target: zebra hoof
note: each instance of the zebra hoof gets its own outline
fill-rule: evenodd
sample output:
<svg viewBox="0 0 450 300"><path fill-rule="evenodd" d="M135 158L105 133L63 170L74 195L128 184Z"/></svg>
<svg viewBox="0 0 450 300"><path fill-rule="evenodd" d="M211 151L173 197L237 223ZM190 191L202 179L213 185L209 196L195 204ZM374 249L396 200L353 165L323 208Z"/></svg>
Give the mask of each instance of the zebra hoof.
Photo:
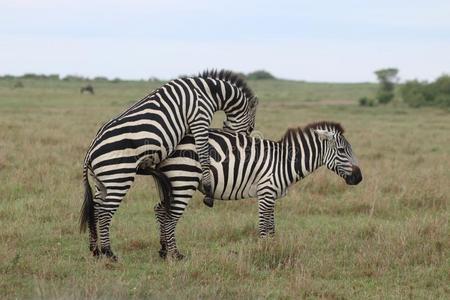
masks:
<svg viewBox="0 0 450 300"><path fill-rule="evenodd" d="M179 250L176 250L166 256L169 257L167 258L178 261L182 260L185 256L179 252L177 251Z"/></svg>
<svg viewBox="0 0 450 300"><path fill-rule="evenodd" d="M206 196L205 196L203 200L204 204L209 207L212 208L214 204L214 199L210 197Z"/></svg>
<svg viewBox="0 0 450 300"><path fill-rule="evenodd" d="M95 258L99 258L100 256L100 252L98 248L94 248L96 249L92 250L93 257Z"/></svg>
<svg viewBox="0 0 450 300"><path fill-rule="evenodd" d="M158 251L160 258L166 259L167 255L167 251L164 249L162 249Z"/></svg>
<svg viewBox="0 0 450 300"><path fill-rule="evenodd" d="M103 255L107 258L113 262L117 262L118 261L118 257L112 253L111 249L102 249L102 255Z"/></svg>

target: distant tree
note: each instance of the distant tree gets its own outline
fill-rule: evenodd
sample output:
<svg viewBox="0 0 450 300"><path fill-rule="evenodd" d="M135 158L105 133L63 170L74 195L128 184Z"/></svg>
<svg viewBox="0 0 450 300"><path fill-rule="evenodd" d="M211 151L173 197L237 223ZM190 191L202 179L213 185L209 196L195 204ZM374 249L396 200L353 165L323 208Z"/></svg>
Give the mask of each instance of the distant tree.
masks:
<svg viewBox="0 0 450 300"><path fill-rule="evenodd" d="M50 74L49 76L48 74L48 79L55 80L60 80L60 78L59 74Z"/></svg>
<svg viewBox="0 0 450 300"><path fill-rule="evenodd" d="M96 78L95 76L93 80L96 81L108 81L108 78L104 76L97 76Z"/></svg>
<svg viewBox="0 0 450 300"><path fill-rule="evenodd" d="M63 78L64 81L81 81L88 80L88 79L81 76L75 75L68 75Z"/></svg>
<svg viewBox="0 0 450 300"><path fill-rule="evenodd" d="M6 75L1 76L0 79L9 80L13 80L17 78L15 76L6 74Z"/></svg>
<svg viewBox="0 0 450 300"><path fill-rule="evenodd" d="M156 82L161 81L157 78L158 77L153 76L149 77L148 81L151 82Z"/></svg>
<svg viewBox="0 0 450 300"><path fill-rule="evenodd" d="M259 70L252 72L246 75L247 79L252 80L270 79L277 79L272 74L264 70Z"/></svg>
<svg viewBox="0 0 450 300"><path fill-rule="evenodd" d="M22 75L21 78L26 79L36 79L40 76L39 75L32 73L26 73Z"/></svg>
<svg viewBox="0 0 450 300"><path fill-rule="evenodd" d="M374 72L378 79L380 85L377 94L377 99L380 104L386 104L392 101L395 95L394 94L395 85L398 79L397 77L398 69L394 68L388 68L386 69L381 69Z"/></svg>

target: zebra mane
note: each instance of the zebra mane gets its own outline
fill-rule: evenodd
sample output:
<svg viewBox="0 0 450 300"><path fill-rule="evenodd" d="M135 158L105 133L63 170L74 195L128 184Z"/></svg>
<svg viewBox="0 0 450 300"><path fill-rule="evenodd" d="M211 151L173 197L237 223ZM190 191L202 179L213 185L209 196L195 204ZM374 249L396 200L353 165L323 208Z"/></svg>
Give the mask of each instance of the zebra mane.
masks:
<svg viewBox="0 0 450 300"><path fill-rule="evenodd" d="M237 86L237 87L241 89L248 99L254 98L255 96L252 90L248 86L245 80L241 74L228 70L221 69L223 70L211 69L213 70L206 70L199 74L198 77L203 78L211 78L219 80L223 80L233 84Z"/></svg>
<svg viewBox="0 0 450 300"><path fill-rule="evenodd" d="M339 123L326 121L321 121L319 122L311 123L303 127L291 128L288 129L283 136L280 141L283 141L288 138L292 134L301 134L308 130L315 129L321 129L339 133L342 134L344 133L344 128Z"/></svg>

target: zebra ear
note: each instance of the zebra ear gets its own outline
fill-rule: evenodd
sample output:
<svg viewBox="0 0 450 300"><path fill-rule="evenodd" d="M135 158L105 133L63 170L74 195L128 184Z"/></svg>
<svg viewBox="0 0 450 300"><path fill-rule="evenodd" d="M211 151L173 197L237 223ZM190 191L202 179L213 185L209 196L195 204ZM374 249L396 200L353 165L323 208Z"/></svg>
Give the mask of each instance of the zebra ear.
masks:
<svg viewBox="0 0 450 300"><path fill-rule="evenodd" d="M254 97L251 99L250 98L249 105L250 109L256 109L257 106L259 102L258 98L256 96Z"/></svg>
<svg viewBox="0 0 450 300"><path fill-rule="evenodd" d="M313 130L318 136L320 141L327 140L332 140L333 136L333 133L329 131L321 129L313 129Z"/></svg>

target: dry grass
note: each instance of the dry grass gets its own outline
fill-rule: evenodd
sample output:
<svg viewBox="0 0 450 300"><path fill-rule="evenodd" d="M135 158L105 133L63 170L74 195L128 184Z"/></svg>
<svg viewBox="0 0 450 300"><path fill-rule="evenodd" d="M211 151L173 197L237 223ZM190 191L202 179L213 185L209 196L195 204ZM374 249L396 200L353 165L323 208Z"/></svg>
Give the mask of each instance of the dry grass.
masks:
<svg viewBox="0 0 450 300"><path fill-rule="evenodd" d="M257 238L257 208L254 200L217 204L213 210L205 208L197 194L177 228L180 250L188 256L181 262L161 261L157 254L159 243L152 208L158 198L151 179L140 177L114 218L112 230L113 247L121 259L117 264L91 259L87 249L87 236L78 234L77 221L82 198L81 173L84 152L100 124L152 89L144 83L101 84L96 88L96 96L79 95L78 86L72 83L25 82L25 89L14 90L0 81L0 225L0 298L213 298L318 298L335 299L358 298L449 298L449 251L450 113L432 109L414 110L400 106L364 108L345 104L371 87L354 85L310 85L303 83L269 81L250 83L261 98L256 127L268 138L278 139L287 127L319 120L334 120L342 123L360 161L365 181L352 188L324 168L291 188L287 197L277 202L276 215L277 235L264 241Z"/></svg>

